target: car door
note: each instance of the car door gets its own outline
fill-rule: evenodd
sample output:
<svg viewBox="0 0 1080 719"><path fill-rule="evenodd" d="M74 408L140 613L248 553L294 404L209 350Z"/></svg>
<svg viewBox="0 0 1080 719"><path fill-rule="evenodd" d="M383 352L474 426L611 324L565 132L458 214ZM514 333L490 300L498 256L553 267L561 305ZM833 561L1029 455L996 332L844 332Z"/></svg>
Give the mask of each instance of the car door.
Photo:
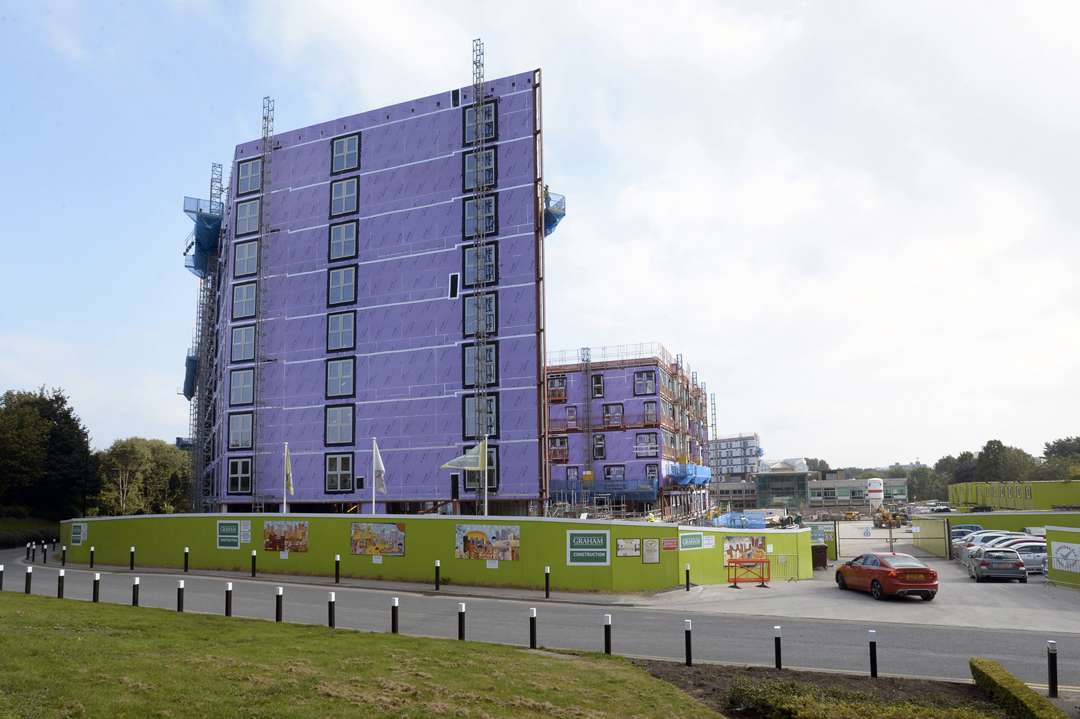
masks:
<svg viewBox="0 0 1080 719"><path fill-rule="evenodd" d="M861 564L865 555L859 555L848 563L843 566L842 573L844 577L845 583L850 589L858 589L861 575Z"/></svg>
<svg viewBox="0 0 1080 719"><path fill-rule="evenodd" d="M861 584L860 588L866 591L869 591L872 583L878 576L882 569L880 562L875 555L870 554L865 556L862 566L861 577Z"/></svg>

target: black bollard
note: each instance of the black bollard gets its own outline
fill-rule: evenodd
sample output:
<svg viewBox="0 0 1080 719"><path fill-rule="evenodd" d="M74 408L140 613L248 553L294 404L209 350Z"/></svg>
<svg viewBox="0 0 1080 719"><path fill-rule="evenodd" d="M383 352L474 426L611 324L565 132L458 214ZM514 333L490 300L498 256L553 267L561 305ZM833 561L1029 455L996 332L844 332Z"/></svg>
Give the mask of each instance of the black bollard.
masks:
<svg viewBox="0 0 1080 719"><path fill-rule="evenodd" d="M466 603L459 603L458 608L458 640L465 640L465 623Z"/></svg>
<svg viewBox="0 0 1080 719"><path fill-rule="evenodd" d="M435 573L435 591L439 591L441 582L440 570L441 570L440 560L435 560L435 565L434 569Z"/></svg>
<svg viewBox="0 0 1080 719"><path fill-rule="evenodd" d="M177 590L177 612L181 614L184 610L184 592L185 584L184 580L179 580Z"/></svg>
<svg viewBox="0 0 1080 719"><path fill-rule="evenodd" d="M101 577L100 573L95 573L93 581L92 598L92 602L97 603L100 599L100 587Z"/></svg>
<svg viewBox="0 0 1080 719"><path fill-rule="evenodd" d="M252 550L251 555L251 576L252 578L256 577L256 550Z"/></svg>
<svg viewBox="0 0 1080 719"><path fill-rule="evenodd" d="M686 666L692 666L692 620L686 619L684 622L685 657L685 662Z"/></svg>
<svg viewBox="0 0 1080 719"><path fill-rule="evenodd" d="M395 634L399 633L399 597L392 597L391 618L391 633Z"/></svg>
<svg viewBox="0 0 1080 719"><path fill-rule="evenodd" d="M340 554L335 554L335 584L340 584L340 567L341 559Z"/></svg>
<svg viewBox="0 0 1080 719"><path fill-rule="evenodd" d="M139 577L135 577L133 580L132 589L132 606L137 607L139 606Z"/></svg>
<svg viewBox="0 0 1080 719"><path fill-rule="evenodd" d="M529 643L530 649L537 649L537 612L536 608L530 608L529 629L529 637L530 635Z"/></svg>
<svg viewBox="0 0 1080 719"><path fill-rule="evenodd" d="M26 545L26 558L25 556L26 561L31 561L31 543L28 542Z"/></svg>
<svg viewBox="0 0 1080 719"><path fill-rule="evenodd" d="M279 623L283 621L283 587L277 587L275 617L275 621Z"/></svg>
<svg viewBox="0 0 1080 719"><path fill-rule="evenodd" d="M47 545L43 541L42 546L43 564L47 564L47 555L48 549Z"/></svg>
<svg viewBox="0 0 1080 719"><path fill-rule="evenodd" d="M55 553L58 540L54 538L54 540L52 540L52 551Z"/></svg>
<svg viewBox="0 0 1080 719"><path fill-rule="evenodd" d="M604 614L604 653L609 656L612 652L612 614Z"/></svg>
<svg viewBox="0 0 1080 719"><path fill-rule="evenodd" d="M1056 641L1052 640L1047 640L1048 679L1048 697L1053 698L1058 698L1058 679L1057 656L1057 648Z"/></svg>
<svg viewBox="0 0 1080 719"><path fill-rule="evenodd" d="M545 566L545 599L550 599L550 577L551 571L550 566Z"/></svg>
<svg viewBox="0 0 1080 719"><path fill-rule="evenodd" d="M690 565L688 562L685 566L685 589L688 593L691 587L690 572Z"/></svg>
<svg viewBox="0 0 1080 719"><path fill-rule="evenodd" d="M30 559L31 563L36 563L36 555L37 551L36 542L31 544L31 554Z"/></svg>
<svg viewBox="0 0 1080 719"><path fill-rule="evenodd" d="M67 553L66 545L63 545L61 549L62 559L61 565L66 567L66 551Z"/></svg>
<svg viewBox="0 0 1080 719"><path fill-rule="evenodd" d="M874 678L878 677L877 656L877 651L876 630L868 630L870 668L870 676Z"/></svg>
<svg viewBox="0 0 1080 719"><path fill-rule="evenodd" d="M95 548L92 544L89 551L89 568L94 568L94 560Z"/></svg>
<svg viewBox="0 0 1080 719"><path fill-rule="evenodd" d="M57 584L57 598L62 599L64 598L64 590L65 570L61 568L58 573Z"/></svg>
<svg viewBox="0 0 1080 719"><path fill-rule="evenodd" d="M0 564L0 591L4 590L3 589L4 568L4 564Z"/></svg>
<svg viewBox="0 0 1080 719"><path fill-rule="evenodd" d="M227 582L225 592L225 617L232 617L232 604L233 586L232 582Z"/></svg>
<svg viewBox="0 0 1080 719"><path fill-rule="evenodd" d="M335 628L335 611L336 597L335 592L329 592L328 609L328 626L331 628Z"/></svg>
<svg viewBox="0 0 1080 719"><path fill-rule="evenodd" d="M782 633L780 625L774 625L774 652L775 668L778 670L782 669L782 656L781 641Z"/></svg>
<svg viewBox="0 0 1080 719"><path fill-rule="evenodd" d="M135 547L131 546L129 550L129 570L132 571L134 570L135 562Z"/></svg>
<svg viewBox="0 0 1080 719"><path fill-rule="evenodd" d="M188 573L189 569L189 547L185 546L184 548L183 569L184 573Z"/></svg>
<svg viewBox="0 0 1080 719"><path fill-rule="evenodd" d="M24 594L31 594L32 576L33 567L31 566L26 567L25 579Z"/></svg>

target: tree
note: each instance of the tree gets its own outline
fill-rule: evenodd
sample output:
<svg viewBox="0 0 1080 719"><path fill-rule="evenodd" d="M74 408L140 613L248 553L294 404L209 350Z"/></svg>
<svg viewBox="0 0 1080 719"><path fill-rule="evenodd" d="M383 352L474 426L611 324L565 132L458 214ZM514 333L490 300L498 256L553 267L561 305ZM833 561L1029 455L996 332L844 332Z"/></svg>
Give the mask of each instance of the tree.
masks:
<svg viewBox="0 0 1080 719"><path fill-rule="evenodd" d="M931 499L948 500L947 486L948 482L948 476L926 466L920 466L915 468L910 472L908 486L909 494L913 500L925 501Z"/></svg>
<svg viewBox="0 0 1080 719"><path fill-rule="evenodd" d="M956 457L952 475L951 483L962 483L975 481L976 471L976 460L975 456L972 452L966 451Z"/></svg>
<svg viewBox="0 0 1080 719"><path fill-rule="evenodd" d="M1052 458L1074 458L1080 461L1080 436L1061 438L1045 444L1044 452L1044 456L1048 461Z"/></svg>
<svg viewBox="0 0 1080 719"><path fill-rule="evenodd" d="M1021 449L1007 446L998 440L991 440L986 443L976 459L975 468L975 480L981 482L1025 481L1031 475L1035 468L1035 459Z"/></svg>
<svg viewBox="0 0 1080 719"><path fill-rule="evenodd" d="M100 498L101 510L114 514L169 513L186 504L191 478L189 458L187 453L161 440L133 437L115 441L111 447L100 455L100 476L103 486Z"/></svg>
<svg viewBox="0 0 1080 719"><path fill-rule="evenodd" d="M828 462L822 459L814 458L807 458L806 460L808 468L811 471L825 472L831 470Z"/></svg>

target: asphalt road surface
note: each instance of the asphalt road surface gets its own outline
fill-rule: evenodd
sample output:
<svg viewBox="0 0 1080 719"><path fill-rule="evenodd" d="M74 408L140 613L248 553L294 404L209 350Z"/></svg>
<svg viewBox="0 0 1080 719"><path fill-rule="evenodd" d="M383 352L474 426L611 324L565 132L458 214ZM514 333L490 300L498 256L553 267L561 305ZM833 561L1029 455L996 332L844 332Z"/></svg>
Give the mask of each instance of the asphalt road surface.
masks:
<svg viewBox="0 0 1080 719"><path fill-rule="evenodd" d="M781 625L785 667L860 672L868 672L868 628L877 629L879 672L886 674L962 680L969 680L968 660L974 655L996 659L1026 682L1046 682L1046 639L1058 641L1060 684L1080 686L1080 634L1035 632L1026 630L891 623L872 624L864 620L819 619L699 612L689 605L630 607L533 600L440 596L433 592L400 591L400 631L405 634L447 638L456 638L458 603L466 602L466 639L525 646L528 642L529 607L538 608L538 636L541 647L602 651L604 614L612 614L614 654L683 660L684 619L692 619L695 661L772 665L774 625ZM389 631L392 594L383 590L291 583L284 576L256 580L176 574L130 572L101 570L101 602L130 604L133 575L140 577L140 606L175 609L178 579L185 580L185 611L223 615L225 581L233 581L233 616L273 620L277 586L285 586L285 621L326 625L329 590L336 591L336 627L381 632ZM91 599L93 571L68 567L65 579L66 600ZM19 553L5 552L4 592L23 592L25 568ZM50 566L34 565L32 593L56 597L58 567L51 561Z"/></svg>

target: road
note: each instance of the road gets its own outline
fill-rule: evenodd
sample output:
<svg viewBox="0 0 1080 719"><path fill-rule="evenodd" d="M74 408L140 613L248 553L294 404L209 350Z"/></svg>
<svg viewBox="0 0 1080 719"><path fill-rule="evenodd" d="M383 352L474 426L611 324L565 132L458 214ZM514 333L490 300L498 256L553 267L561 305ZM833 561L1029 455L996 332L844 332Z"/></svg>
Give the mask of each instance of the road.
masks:
<svg viewBox="0 0 1080 719"><path fill-rule="evenodd" d="M1045 632L891 623L871 624L862 620L792 618L749 614L718 614L694 610L694 606L602 606L566 602L546 603L540 594L536 600L449 597L421 591L398 591L401 633L446 638L456 637L458 601L467 603L467 639L518 645L527 645L529 607L538 607L539 644L546 647L602 651L604 613L613 616L613 650L615 654L682 660L684 619L692 619L695 660L740 664L771 664L773 660L773 626L782 625L784 664L789 667L860 672L868 671L867 629L876 628L880 673L960 680L970 679L967 663L972 655L997 659L1026 682L1046 681ZM273 619L277 586L285 586L285 621L325 625L329 590L336 591L336 627L380 632L389 631L391 594L383 590L318 584L327 580L275 578L253 580L234 577L233 616ZM185 579L185 611L221 614L224 610L225 577L135 572L140 578L140 606L175 609L177 580ZM1080 655L1080 634L1057 633L1062 685L1080 685L1080 664L1069 659ZM102 570L101 602L130 604L133 574L123 569ZM68 567L65 579L65 599L90 600L93 571ZM23 592L25 567L18 553L4 552L6 592ZM56 596L58 566L34 566L32 593Z"/></svg>

